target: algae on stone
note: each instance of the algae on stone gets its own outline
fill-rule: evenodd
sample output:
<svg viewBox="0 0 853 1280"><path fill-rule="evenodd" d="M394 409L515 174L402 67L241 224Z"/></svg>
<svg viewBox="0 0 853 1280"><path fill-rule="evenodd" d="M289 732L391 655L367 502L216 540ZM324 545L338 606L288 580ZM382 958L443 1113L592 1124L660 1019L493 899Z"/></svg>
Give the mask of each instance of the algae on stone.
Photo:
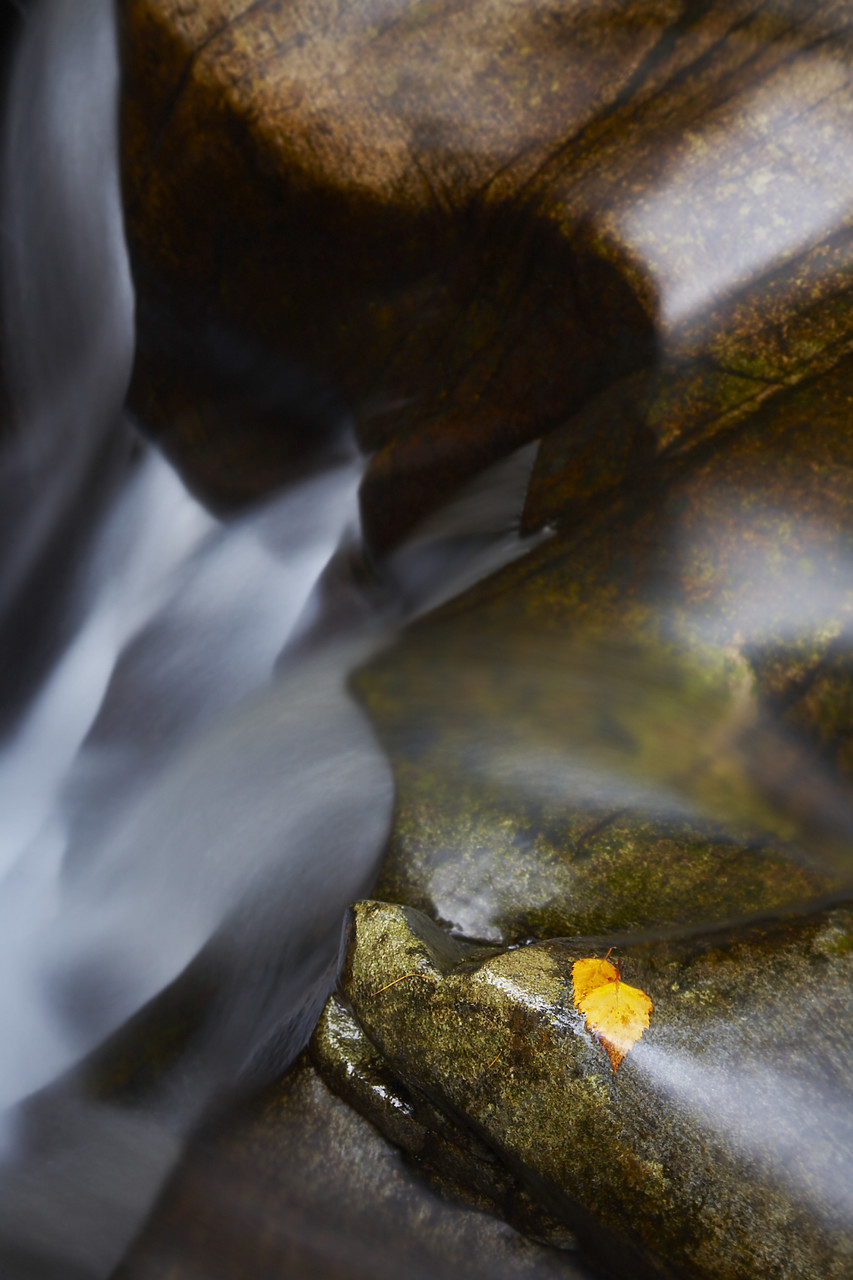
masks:
<svg viewBox="0 0 853 1280"><path fill-rule="evenodd" d="M330 997L311 1042L311 1055L315 1066L329 1087L381 1130L383 1134L406 1152L415 1170L448 1196L462 1204L496 1213L534 1240L564 1249L574 1249L577 1243L567 1228L552 1217L527 1194L509 1170L471 1130L459 1126L418 1091L409 1089L393 1072L338 997Z"/></svg>
<svg viewBox="0 0 853 1280"><path fill-rule="evenodd" d="M786 391L749 419L659 468L655 485L623 493L577 525L568 514L554 536L511 567L417 626L358 675L356 685L395 766L396 825L377 894L423 908L464 933L496 941L560 933L607 932L726 919L818 899L850 884L852 835L849 639L853 614L853 451L848 417L853 365L848 357L817 383Z"/></svg>
<svg viewBox="0 0 853 1280"><path fill-rule="evenodd" d="M577 1233L589 1253L625 1276L686 1276L700 1280L843 1280L853 1264L848 1168L853 1094L853 1031L849 1003L853 914L848 906L730 933L638 944L622 951L625 973L655 999L653 1024L615 1075L572 1003L571 970L575 960L589 954L590 941L559 939L492 954L450 938L414 909L374 901L355 905L342 972L343 992L368 1042L412 1097L420 1096L493 1150L545 1208ZM354 1100L337 1065L337 1087Z"/></svg>

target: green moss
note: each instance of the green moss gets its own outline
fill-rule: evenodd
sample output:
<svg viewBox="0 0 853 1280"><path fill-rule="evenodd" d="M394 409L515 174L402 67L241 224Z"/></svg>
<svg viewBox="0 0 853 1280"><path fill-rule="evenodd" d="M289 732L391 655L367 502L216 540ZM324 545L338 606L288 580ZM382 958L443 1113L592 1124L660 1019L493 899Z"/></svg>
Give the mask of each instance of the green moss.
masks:
<svg viewBox="0 0 853 1280"><path fill-rule="evenodd" d="M354 907L342 986L365 1040L407 1091L427 1100L479 1145L484 1143L592 1250L616 1263L625 1277L668 1271L700 1278L815 1280L847 1276L853 1257L853 1232L836 1206L830 1169L843 1140L823 1099L847 1095L853 1083L850 1056L825 1056L838 1030L828 1022L816 1026L807 1009L836 1006L848 1028L851 949L835 940L849 937L851 912L846 908L687 944L657 941L622 949L623 973L655 1000L651 1026L615 1073L572 1004L571 969L583 953L575 942L560 939L495 954L443 939L433 924L412 910L373 902ZM791 1103L800 1086L780 1065L782 1058L813 1079L808 1111L798 1114ZM803 1154L811 1181L809 1197L801 1198L790 1171ZM409 971L424 975L425 981L394 981ZM761 1231L732 1229L732 1224L761 1223Z"/></svg>

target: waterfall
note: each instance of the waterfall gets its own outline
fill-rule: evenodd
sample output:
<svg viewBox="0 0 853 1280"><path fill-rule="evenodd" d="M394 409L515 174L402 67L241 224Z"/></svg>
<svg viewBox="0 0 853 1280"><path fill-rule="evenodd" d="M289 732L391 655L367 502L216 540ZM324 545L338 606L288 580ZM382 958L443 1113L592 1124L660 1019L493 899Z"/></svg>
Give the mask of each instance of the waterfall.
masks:
<svg viewBox="0 0 853 1280"><path fill-rule="evenodd" d="M5 1274L31 1275L38 1255L49 1274L104 1276L116 1262L180 1149L180 1140L211 1098L246 1071L284 1066L305 1042L331 984L344 907L370 889L387 832L393 799L390 770L365 716L346 693L348 673L404 621L518 554L523 545L511 530L532 460L530 449L509 461L413 538L387 565L369 597L358 586L351 567L359 548L357 493L363 465L348 419L333 423L334 448L317 448L318 467L253 510L224 524L204 510L122 412L134 345L133 292L123 234L118 174L116 33L112 0L39 0L26 8L8 88L2 155L2 314L8 411L0 451L0 733L0 1020L6 1030L0 1055L0 1238ZM179 1091L159 1099L155 1112L131 1114L84 1099L74 1087L47 1088L201 957L215 976L215 994ZM45 1088L48 1140L34 1139L30 1097Z"/></svg>

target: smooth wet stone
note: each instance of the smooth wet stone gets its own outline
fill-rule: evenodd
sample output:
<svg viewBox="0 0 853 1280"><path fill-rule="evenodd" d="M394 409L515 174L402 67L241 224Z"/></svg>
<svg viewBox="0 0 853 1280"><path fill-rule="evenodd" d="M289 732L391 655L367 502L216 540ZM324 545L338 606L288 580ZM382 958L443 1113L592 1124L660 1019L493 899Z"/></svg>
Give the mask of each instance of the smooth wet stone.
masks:
<svg viewBox="0 0 853 1280"><path fill-rule="evenodd" d="M563 1249L576 1249L575 1237L530 1197L509 1170L473 1132L459 1127L419 1092L407 1089L374 1047L338 996L330 997L313 1037L310 1050L313 1063L333 1092L350 1103L411 1157L412 1166L453 1200L500 1215L531 1239Z"/></svg>
<svg viewBox="0 0 853 1280"><path fill-rule="evenodd" d="M214 373L223 332L260 340L264 368L286 355L354 409L363 441L376 450L363 500L372 543L382 549L477 467L546 431L526 508L526 528L555 523L558 535L529 558L427 622L356 681L396 768L396 823L377 895L422 908L460 933L503 944L570 933L632 938L631 963L644 964L638 933L701 928L820 902L849 884L850 816L851 398L849 39L843 5L746 10L733 3L576 6L565 12L505 3L322 6L134 0L126 6L125 182L141 322L133 405L207 499L226 508L270 491L300 464L280 419L219 388ZM683 1132L702 1178L693 1228L661 1237L681 1269L707 1276L714 1241L741 1265L799 1279L838 1264L809 1205L825 1185L811 1164L797 1168L804 1208L768 1181L760 1152L772 1125L758 1103L747 1155L677 1119L707 1092L726 1124L750 1110L758 1066L727 1113L709 1036L698 1031L701 1056L665 1127L665 1155ZM588 1245L599 1256L612 1232L644 1259L670 1203L647 1135L610 1103L626 1096L655 1125L659 1100L636 1082L663 1029L657 1021L613 1081L601 1051L588 1044L572 1097L610 1155L607 1186L593 1206L608 1230ZM433 1085L413 1073L391 1134L416 1162L537 1231L517 1184L521 1167L539 1207L553 1195L562 1214L566 1164L550 1146L542 1183L528 1133L554 1118L526 1093L528 1137L508 1182L473 1139L456 1140L438 1112L457 1105L479 1126L486 1104ZM767 926L767 943L746 943L733 987L689 964L700 1011L738 1000L751 962L763 976L794 962L783 926ZM850 1033L809 977L795 999L832 1061L849 1050ZM329 1049L323 1071L352 1103L379 1120L371 1072L392 1092L368 1040L357 1088ZM505 1155L514 1140L503 1053L494 1063ZM773 1031L787 1025L766 1005L765 1071L787 1062ZM782 1258L756 1252L766 1217ZM731 1079L739 1040L724 1037L722 1060ZM406 982L377 999L403 1000Z"/></svg>
<svg viewBox="0 0 853 1280"><path fill-rule="evenodd" d="M849 999L853 945L853 910L844 907L735 933L637 944L620 950L625 980L647 992L655 1002L650 1027L616 1072L572 1005L571 968L597 944L565 938L496 953L451 938L415 910L373 901L354 906L342 976L343 993L370 1049L360 1046L349 1058L363 1062L371 1050L400 1081L400 1088L442 1110L459 1131L491 1149L547 1209L577 1233L587 1251L621 1277L689 1277L696 1280L842 1280L853 1267L849 1167L853 1124L853 1035ZM321 1035L320 1061L342 1095L364 1107L364 1081L348 1081L347 1037ZM406 1146L394 1108L374 1098L373 1118Z"/></svg>
<svg viewBox="0 0 853 1280"><path fill-rule="evenodd" d="M654 332L648 302L617 245L604 248L578 217L564 228L517 175L502 192L491 181L514 152L526 151L525 175L536 170L531 126L543 151L555 129L586 118L605 84L617 93L667 21L663 7L620 37L617 57L592 27L571 53L572 21L542 22L515 7L491 3L443 13L415 4L391 13L384 4L361 3L346 10L264 4L243 8L222 0L192 10L168 0L136 0L126 11L124 141L128 228L141 295L176 311L203 342L204 317L218 318L252 334L333 385L354 410L367 446L390 446L375 460L370 511L376 543L386 542L462 479L558 422L616 374L651 362ZM249 464L241 471L232 464L241 447L206 410L199 386L182 383L180 362L171 362L142 306L135 405L186 466L220 503L245 498L247 479L277 472L274 432L256 448L252 425L239 424ZM536 106L526 100L526 79L543 81ZM529 26L532 47L518 46Z"/></svg>
<svg viewBox="0 0 853 1280"><path fill-rule="evenodd" d="M745 918L825 898L850 881L845 852L834 837L824 845L810 826L823 790L842 807L847 795L843 782L826 783L808 743L792 746L778 726L763 727L754 684L745 663L731 662L729 671L682 650L636 649L603 640L597 648L573 642L571 626L550 636L490 628L488 616L464 622L459 616L425 627L359 676L357 686L395 766L396 804L391 840L376 892L420 908L466 936L496 942L584 933L617 933ZM790 772L789 809L751 768L754 759L762 766ZM811 783L814 803L802 816L793 810L797 789ZM511 594L500 601L508 616L518 598Z"/></svg>
<svg viewBox="0 0 853 1280"><path fill-rule="evenodd" d="M442 1197L407 1168L401 1156L368 1122L332 1094L305 1058L279 1084L258 1099L231 1112L197 1138L131 1252L115 1274L115 1280L282 1280L395 1280L402 1276L423 1280L452 1275L469 1280L594 1280L573 1255L530 1242L493 1216Z"/></svg>
<svg viewBox="0 0 853 1280"><path fill-rule="evenodd" d="M125 133L128 222L139 284L143 364L136 401L150 425L174 423L170 445L201 489L227 506L275 485L293 463L280 421L210 410L145 348L149 307L186 305L199 325L230 323L331 381L356 411L364 440L377 450L364 496L372 538L383 545L469 471L521 439L547 431L528 498L526 525L557 522L554 541L455 607L476 620L415 638L368 671L358 685L394 761L399 801L391 852L378 893L423 907L461 931L492 939L726 919L822 898L848 876L852 816L847 784L851 497L847 186L849 36L831 6L804 13L743 13L727 0L683 12L676 6L585 7L560 15L496 1L457 7L356 5L324 26L324 8L214 1L189 9L173 0L136 0L127 7Z"/></svg>
<svg viewBox="0 0 853 1280"><path fill-rule="evenodd" d="M376 452L365 489L365 513L374 546L385 547L469 474L526 440L551 432L531 494L530 520L558 518L653 470L656 459L727 429L789 386L824 374L850 344L850 38L842 5L746 10L735 1L546 7L496 0L441 4L363 0L342 11L325 3L133 0L125 8L124 166L128 226L139 293L141 351L134 392L135 407L209 499L227 506L267 491L287 473L289 444L280 423L215 412L216 395L169 353L153 314L163 310L190 335L185 348L204 346L210 324L231 325L330 383L355 412L364 442Z"/></svg>
<svg viewBox="0 0 853 1280"><path fill-rule="evenodd" d="M851 881L851 795L850 638L853 613L853 451L849 426L853 364L848 356L818 382L787 391L732 429L669 462L654 485L625 490L579 524L568 518L531 554L421 624L359 675L356 686L394 763L397 797L394 832L377 894L421 908L465 934L495 941L726 919L820 898Z"/></svg>

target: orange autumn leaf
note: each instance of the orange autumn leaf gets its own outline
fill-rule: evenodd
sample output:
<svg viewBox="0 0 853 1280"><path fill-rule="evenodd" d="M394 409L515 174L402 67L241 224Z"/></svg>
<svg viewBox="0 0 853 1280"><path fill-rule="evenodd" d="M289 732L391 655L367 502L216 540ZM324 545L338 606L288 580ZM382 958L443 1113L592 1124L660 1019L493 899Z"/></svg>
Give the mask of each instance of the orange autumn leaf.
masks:
<svg viewBox="0 0 853 1280"><path fill-rule="evenodd" d="M584 1014L588 1030L599 1040L609 1057L614 1074L625 1056L648 1028L654 1005L647 994L621 980L621 960L616 967L606 959L589 958L577 961L573 967L574 1005Z"/></svg>

